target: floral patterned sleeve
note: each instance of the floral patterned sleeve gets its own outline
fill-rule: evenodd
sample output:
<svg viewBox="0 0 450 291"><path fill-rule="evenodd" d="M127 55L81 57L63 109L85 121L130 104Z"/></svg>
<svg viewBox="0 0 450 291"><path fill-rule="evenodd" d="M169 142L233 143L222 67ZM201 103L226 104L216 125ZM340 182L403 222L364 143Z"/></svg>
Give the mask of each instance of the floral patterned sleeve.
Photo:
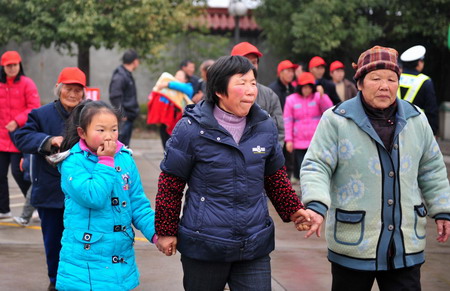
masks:
<svg viewBox="0 0 450 291"><path fill-rule="evenodd" d="M303 204L300 201L292 187L291 183L287 175L285 165L273 174L269 176L265 176L264 179L265 189L268 196L282 220L285 222L290 222L290 216L294 213L301 209L305 209Z"/></svg>
<svg viewBox="0 0 450 291"><path fill-rule="evenodd" d="M178 225L180 217L181 207L183 194L186 183L182 178L167 173L161 172L158 183L158 192L156 197L155 216L155 225L156 233L160 236L176 236L178 231Z"/></svg>

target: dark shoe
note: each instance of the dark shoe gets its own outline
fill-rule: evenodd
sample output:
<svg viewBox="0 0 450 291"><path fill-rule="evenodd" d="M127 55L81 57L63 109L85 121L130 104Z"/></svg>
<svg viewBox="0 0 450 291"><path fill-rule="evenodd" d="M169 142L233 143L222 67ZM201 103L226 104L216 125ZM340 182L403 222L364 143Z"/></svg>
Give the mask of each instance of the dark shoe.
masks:
<svg viewBox="0 0 450 291"><path fill-rule="evenodd" d="M50 283L48 287L47 291L57 291L57 289L56 289L54 284L52 283Z"/></svg>

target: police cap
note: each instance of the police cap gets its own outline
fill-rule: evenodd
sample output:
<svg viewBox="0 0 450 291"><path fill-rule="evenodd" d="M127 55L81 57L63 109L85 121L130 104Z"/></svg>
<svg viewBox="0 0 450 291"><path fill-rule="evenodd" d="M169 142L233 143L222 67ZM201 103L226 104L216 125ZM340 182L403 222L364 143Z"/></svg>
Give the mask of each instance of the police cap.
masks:
<svg viewBox="0 0 450 291"><path fill-rule="evenodd" d="M406 62L411 62L425 58L424 57L426 52L426 48L424 46L420 45L416 45L408 49L404 52L401 54L400 59L401 61Z"/></svg>

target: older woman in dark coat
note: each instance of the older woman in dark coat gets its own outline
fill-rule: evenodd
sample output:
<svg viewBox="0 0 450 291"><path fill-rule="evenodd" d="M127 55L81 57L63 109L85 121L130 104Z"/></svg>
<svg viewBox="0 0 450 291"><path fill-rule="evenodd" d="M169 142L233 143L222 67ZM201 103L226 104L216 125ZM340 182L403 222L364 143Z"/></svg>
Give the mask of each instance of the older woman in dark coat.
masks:
<svg viewBox="0 0 450 291"><path fill-rule="evenodd" d="M61 240L63 229L64 195L61 189L61 176L57 169L46 161L47 156L58 151L62 141L66 121L72 109L84 99L86 80L85 74L77 68L67 67L61 71L55 89L55 94L59 99L32 111L29 115L26 125L16 132L16 143L18 148L25 153L34 154L35 158L32 164L32 185L31 204L36 207L40 216L47 261L50 284L47 290L54 290L61 246Z"/></svg>

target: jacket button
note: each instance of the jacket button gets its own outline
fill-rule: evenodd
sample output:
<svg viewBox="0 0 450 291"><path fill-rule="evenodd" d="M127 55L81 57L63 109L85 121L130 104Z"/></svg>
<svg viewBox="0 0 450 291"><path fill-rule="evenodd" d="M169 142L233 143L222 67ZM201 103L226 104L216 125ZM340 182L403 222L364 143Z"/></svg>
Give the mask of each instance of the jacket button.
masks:
<svg viewBox="0 0 450 291"><path fill-rule="evenodd" d="M393 147L396 151L399 147L398 144L394 144Z"/></svg>
<svg viewBox="0 0 450 291"><path fill-rule="evenodd" d="M201 129L200 134L202 134L203 136L204 132L203 129L202 131Z"/></svg>
<svg viewBox="0 0 450 291"><path fill-rule="evenodd" d="M388 199L387 203L388 203L389 206L393 205L394 203L393 199Z"/></svg>
<svg viewBox="0 0 450 291"><path fill-rule="evenodd" d="M121 172L121 168L122 167L118 166L115 168L117 172Z"/></svg>
<svg viewBox="0 0 450 291"><path fill-rule="evenodd" d="M220 137L217 137L217 141L220 141L221 140Z"/></svg>
<svg viewBox="0 0 450 291"><path fill-rule="evenodd" d="M122 207L126 207L127 206L127 202L125 201L122 202Z"/></svg>
<svg viewBox="0 0 450 291"><path fill-rule="evenodd" d="M90 250L91 246L90 244L85 244L84 247L85 250Z"/></svg>
<svg viewBox="0 0 450 291"><path fill-rule="evenodd" d="M392 171L390 171L388 175L390 176L388 177L394 177L394 172Z"/></svg>
<svg viewBox="0 0 450 291"><path fill-rule="evenodd" d="M89 242L91 240L92 234L88 233L84 233L83 238L84 241L88 241Z"/></svg>
<svg viewBox="0 0 450 291"><path fill-rule="evenodd" d="M200 197L202 198L200 199L202 202L206 200L205 199L204 197Z"/></svg>
<svg viewBox="0 0 450 291"><path fill-rule="evenodd" d="M389 231L391 231L395 228L394 227L393 225L389 225L388 228Z"/></svg>
<svg viewBox="0 0 450 291"><path fill-rule="evenodd" d="M343 114L347 113L346 112L346 110L344 109L340 109L340 113Z"/></svg>

